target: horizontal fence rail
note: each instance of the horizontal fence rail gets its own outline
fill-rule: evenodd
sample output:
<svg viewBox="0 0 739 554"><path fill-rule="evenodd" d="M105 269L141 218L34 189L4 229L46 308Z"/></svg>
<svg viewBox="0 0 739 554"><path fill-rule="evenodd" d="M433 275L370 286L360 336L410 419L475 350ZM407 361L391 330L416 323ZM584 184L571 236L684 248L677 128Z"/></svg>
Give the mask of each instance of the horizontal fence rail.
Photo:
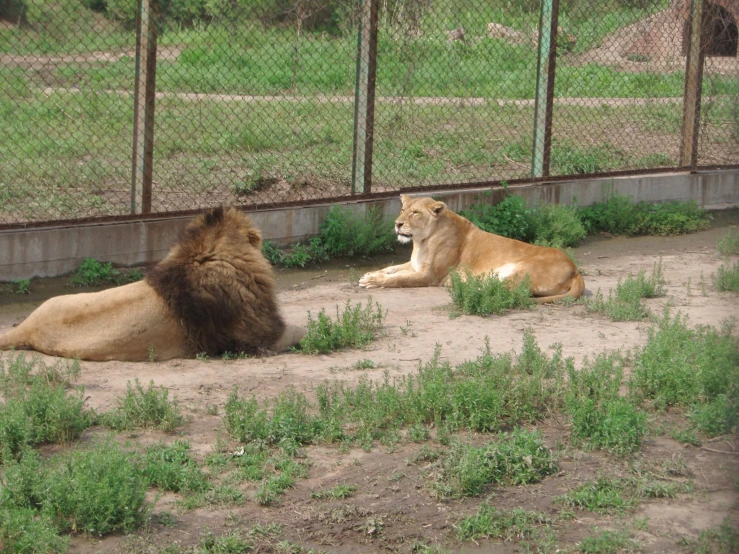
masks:
<svg viewBox="0 0 739 554"><path fill-rule="evenodd" d="M505 0L178 0L47 0L15 0L0 5L0 227L9 228L53 222L182 213L227 203L249 209L490 183L556 180L571 176L739 166L739 4L734 0Z"/></svg>

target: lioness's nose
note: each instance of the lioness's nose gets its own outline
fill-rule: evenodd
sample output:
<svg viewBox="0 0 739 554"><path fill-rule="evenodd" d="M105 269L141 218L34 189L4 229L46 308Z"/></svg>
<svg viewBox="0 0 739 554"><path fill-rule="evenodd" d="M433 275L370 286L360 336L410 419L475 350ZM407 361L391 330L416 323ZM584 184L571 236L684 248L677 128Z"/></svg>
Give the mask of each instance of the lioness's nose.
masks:
<svg viewBox="0 0 739 554"><path fill-rule="evenodd" d="M395 223L396 229L400 229L403 225L403 222L396 221Z"/></svg>

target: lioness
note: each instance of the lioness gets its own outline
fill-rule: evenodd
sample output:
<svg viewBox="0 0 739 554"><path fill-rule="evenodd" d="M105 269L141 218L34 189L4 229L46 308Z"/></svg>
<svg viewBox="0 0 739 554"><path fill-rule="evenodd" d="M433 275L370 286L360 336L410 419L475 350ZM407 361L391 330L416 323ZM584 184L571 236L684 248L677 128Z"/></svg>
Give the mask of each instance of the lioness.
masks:
<svg viewBox="0 0 739 554"><path fill-rule="evenodd" d="M173 246L166 258L149 271L144 281L97 292L68 295L51 298L36 309L19 326L0 337L0 349L29 348L51 355L97 361L111 360L138 361L191 357L200 351L216 356L226 351L239 352L281 351L299 342L305 332L302 328L285 325L278 308L272 268L261 252L261 233L244 214L234 209L216 208L196 218L185 230L182 240Z"/></svg>
<svg viewBox="0 0 739 554"><path fill-rule="evenodd" d="M427 197L414 199L401 194L401 212L395 223L395 230L401 243L414 242L410 262L366 274L359 280L359 285L366 288L381 287L409 287L438 286L446 283L451 269L460 266L469 269L473 275L486 275L493 272L501 279L520 279L528 274L532 293L538 303L552 302L566 296L577 298L584 293L584 282L576 267L567 255L559 249L536 246L483 231L466 219L448 209L444 203Z"/></svg>

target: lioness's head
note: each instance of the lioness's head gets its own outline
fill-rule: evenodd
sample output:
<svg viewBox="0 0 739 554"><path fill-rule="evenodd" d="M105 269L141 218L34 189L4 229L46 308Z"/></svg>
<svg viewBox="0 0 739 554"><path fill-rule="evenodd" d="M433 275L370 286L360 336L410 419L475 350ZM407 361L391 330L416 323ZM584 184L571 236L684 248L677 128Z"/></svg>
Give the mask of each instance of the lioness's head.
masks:
<svg viewBox="0 0 739 554"><path fill-rule="evenodd" d="M443 202L436 201L429 197L417 198L416 199L401 194L400 197L402 206L398 217L395 222L395 229L400 243L407 243L413 240L423 240L432 234L438 222L440 216L444 213L446 206Z"/></svg>

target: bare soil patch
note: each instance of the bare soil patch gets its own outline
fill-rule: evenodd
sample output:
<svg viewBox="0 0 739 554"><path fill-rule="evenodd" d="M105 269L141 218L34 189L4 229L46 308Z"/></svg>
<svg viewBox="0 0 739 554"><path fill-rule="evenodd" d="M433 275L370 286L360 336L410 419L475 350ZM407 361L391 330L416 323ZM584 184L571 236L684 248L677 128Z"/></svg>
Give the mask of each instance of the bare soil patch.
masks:
<svg viewBox="0 0 739 554"><path fill-rule="evenodd" d="M571 551L594 528L626 530L650 553L687 551L679 540L696 538L702 530L718 527L724 519L739 524L737 437L726 437L699 447L680 444L666 434L650 433L638 455L623 459L599 451L585 452L569 446L567 424L553 419L537 426L559 461L560 472L533 486L489 487L483 497L438 501L428 489L428 463L410 461L423 448L445 448L432 439L424 444L405 441L395 445L375 444L370 451L325 444L305 448L309 472L273 506L261 507L253 499L255 484L241 484L249 499L242 504L180 511L171 492L157 499L150 529L135 536L110 536L100 539L73 538L71 553L158 552L171 545L196 545L207 530L219 535L271 523L283 524L279 538L261 544L259 551L277 551L279 540L327 552L411 552L414 544L437 545L454 552L522 552L527 546L544 552ZM313 356L291 353L267 358L226 361L179 360L163 363L83 362L79 383L85 387L88 406L97 410L112 409L134 379L166 386L175 395L191 420L177 433L191 443L194 456L199 459L216 449L217 437L225 437L221 417L228 394L234 386L261 399L272 398L292 386L313 401L315 388L328 379L355 385L363 374L375 380L411 373L440 345L442 357L455 364L476 357L488 336L493 352L521 351L524 329L532 328L541 349L560 342L565 356L574 356L579 367L582 357L613 349L630 350L645 343L650 322L616 322L586 313L583 306L544 306L493 317L448 317L449 294L443 288L363 291L351 281L367 269L385 266L389 259L366 261L339 261L330 266L303 271L278 271L284 315L291 323L306 323L308 313L373 298L388 310L384 337L366 349ZM584 271L587 290L606 292L629 274L650 269L661 258L665 268L668 297L648 301L649 308L658 313L667 301L689 317L690 325L716 325L739 314L739 296L715 291L710 278L722 261L714 246L738 218L736 211L718 215L712 230L680 237L592 238L574 252ZM535 542L488 540L458 542L454 534L454 523L475 512L483 501L499 508L535 510L554 516L564 508L554 498L599 475L624 476L635 461L654 467L675 458L683 461L694 483L694 492L672 498L643 500L638 509L623 516L607 516L578 511L572 520L545 528ZM43 298L61 292L60 280L31 287L36 295L22 299L0 296L0 334L23 319ZM344 483L356 485L355 495L342 500L315 500L310 492ZM178 438L153 431L121 435L120 440L136 446ZM651 415L650 429L669 424L674 413ZM467 434L462 439L479 443L495 439L493 435ZM362 359L371 359L377 367L367 370L351 369ZM409 255L405 249L392 256L399 260ZM82 440L89 440L97 431L87 431ZM205 408L216 404L218 416Z"/></svg>

